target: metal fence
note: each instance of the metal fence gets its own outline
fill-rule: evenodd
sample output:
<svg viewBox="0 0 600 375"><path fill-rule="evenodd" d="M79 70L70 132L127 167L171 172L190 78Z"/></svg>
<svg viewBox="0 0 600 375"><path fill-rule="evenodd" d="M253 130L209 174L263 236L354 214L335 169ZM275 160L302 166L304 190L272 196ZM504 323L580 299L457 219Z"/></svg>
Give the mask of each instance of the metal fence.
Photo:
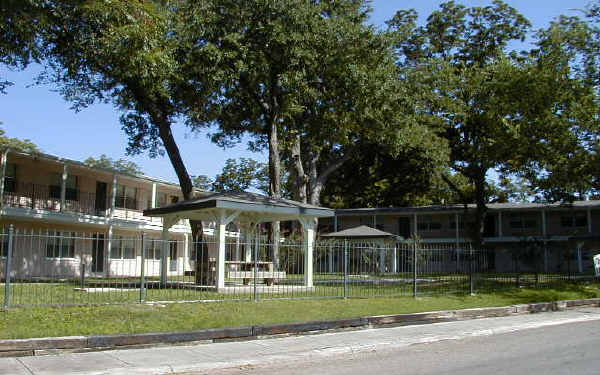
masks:
<svg viewBox="0 0 600 375"><path fill-rule="evenodd" d="M544 287L555 286L561 283L595 279L592 271L582 265L582 255L573 249L543 249L543 253L535 252L477 250L468 246L428 245L417 242L396 244L371 242L331 241L316 241L313 250L311 279L306 264L306 249L302 241L285 240L275 246L262 238L227 237L225 263L225 288L215 288L217 243L210 238L204 241L163 240L145 235L127 237L115 235L110 241L102 235L71 232L53 232L15 231L11 229L0 234L0 275L2 279L0 298L3 306L109 304L124 303L321 298L340 298L488 292L521 287Z"/></svg>

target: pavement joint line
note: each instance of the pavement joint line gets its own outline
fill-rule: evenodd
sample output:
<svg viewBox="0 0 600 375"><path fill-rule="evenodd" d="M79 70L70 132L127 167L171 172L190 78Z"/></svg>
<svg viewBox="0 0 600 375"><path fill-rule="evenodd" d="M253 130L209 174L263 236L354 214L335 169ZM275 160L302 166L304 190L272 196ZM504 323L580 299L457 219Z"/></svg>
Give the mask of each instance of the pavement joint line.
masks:
<svg viewBox="0 0 600 375"><path fill-rule="evenodd" d="M124 364L127 366L133 367L136 366L132 363L130 363L118 357L112 353L110 352L112 351L107 351L103 353L107 354L106 355Z"/></svg>
<svg viewBox="0 0 600 375"><path fill-rule="evenodd" d="M19 362L31 375L35 375L35 373L21 360L19 359L21 358L15 358L17 362Z"/></svg>

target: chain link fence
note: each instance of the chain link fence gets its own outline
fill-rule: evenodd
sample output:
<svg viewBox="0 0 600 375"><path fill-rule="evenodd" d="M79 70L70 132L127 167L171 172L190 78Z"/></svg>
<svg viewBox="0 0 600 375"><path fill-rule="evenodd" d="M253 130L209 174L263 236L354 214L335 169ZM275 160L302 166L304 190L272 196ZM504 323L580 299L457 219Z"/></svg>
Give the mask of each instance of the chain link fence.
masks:
<svg viewBox="0 0 600 375"><path fill-rule="evenodd" d="M0 300L5 309L14 306L189 302L201 301L371 297L490 292L522 287L552 287L563 283L595 280L590 254L563 246L486 250L474 249L469 246L426 244L415 242L391 243L361 241L316 241L313 248L311 277L306 247L302 241L284 240L277 244L267 242L264 237L227 237L225 248L224 288L216 289L218 243L210 237L202 241L172 240L165 241L144 235L132 236L114 235L110 240L103 235L72 232L52 232L16 231L11 228L0 234Z"/></svg>

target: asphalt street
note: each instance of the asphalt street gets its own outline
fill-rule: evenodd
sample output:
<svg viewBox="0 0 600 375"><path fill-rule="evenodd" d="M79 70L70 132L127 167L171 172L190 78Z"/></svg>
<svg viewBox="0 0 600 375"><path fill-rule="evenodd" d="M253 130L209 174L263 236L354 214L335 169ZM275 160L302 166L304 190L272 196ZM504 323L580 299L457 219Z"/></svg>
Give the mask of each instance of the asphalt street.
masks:
<svg viewBox="0 0 600 375"><path fill-rule="evenodd" d="M267 374L290 375L300 374L357 375L373 374L380 375L414 374L425 375L431 374L490 375L500 374L555 375L564 374L575 375L600 374L600 321L590 321L530 329L508 333L434 342L387 350L383 349L342 355L325 359L303 361L278 365L241 367L218 372L218 374Z"/></svg>

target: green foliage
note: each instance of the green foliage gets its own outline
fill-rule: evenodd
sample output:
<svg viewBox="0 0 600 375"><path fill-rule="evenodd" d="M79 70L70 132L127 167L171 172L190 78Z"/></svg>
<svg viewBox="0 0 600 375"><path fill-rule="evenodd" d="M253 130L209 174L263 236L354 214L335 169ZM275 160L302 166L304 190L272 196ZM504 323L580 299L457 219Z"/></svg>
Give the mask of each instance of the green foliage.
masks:
<svg viewBox="0 0 600 375"><path fill-rule="evenodd" d="M32 62L39 61L40 55L40 41L39 34L51 22L52 16L47 7L43 6L43 3L52 3L33 0L5 0L0 5L0 64L4 65L10 68L22 69ZM14 84L6 80L2 80L0 76L0 93L6 93L6 88Z"/></svg>
<svg viewBox="0 0 600 375"><path fill-rule="evenodd" d="M267 165L249 158L239 158L238 160L232 159L227 160L221 174L217 175L213 184L213 190L218 192L235 191L246 191L252 188L256 189L264 193L268 193L268 174Z"/></svg>
<svg viewBox="0 0 600 375"><path fill-rule="evenodd" d="M356 150L352 162L344 165L331 175L326 184L323 192L322 201L327 207L342 208L375 207L392 207L439 203L444 200L443 193L438 195L435 186L436 167L435 162L425 157L423 151L417 148L406 150L395 156L390 155L389 151L377 144L361 144L355 146ZM446 198L445 203L452 203L450 199Z"/></svg>
<svg viewBox="0 0 600 375"><path fill-rule="evenodd" d="M92 157L88 157L84 162L87 166L94 168L110 169L121 173L135 175L142 175L143 173L139 166L135 163L122 158L115 160L111 158L104 154L103 154L97 159Z"/></svg>
<svg viewBox="0 0 600 375"><path fill-rule="evenodd" d="M5 131L2 129L0 129L0 149L9 149L23 152L28 153L37 153L41 151L38 146L28 139L23 139L23 140L16 138L7 137Z"/></svg>
<svg viewBox="0 0 600 375"><path fill-rule="evenodd" d="M495 171L503 175L520 175L530 180L545 173L538 167L548 161L572 156L565 151L573 150L578 140L575 130L590 118L597 118L590 94L582 80L570 73L570 66L556 48L549 49L547 53L534 52L519 54L507 48L510 43L524 40L530 30L530 23L515 9L497 0L490 6L468 8L451 1L441 4L440 9L429 16L424 26L416 26L416 13L411 11L400 12L388 23L397 37L398 63L402 70L402 77L409 83L419 104L417 111L419 121L427 125L439 137L445 139L450 150L449 157L451 170L465 177L474 188L473 198L477 204L477 228L475 240L480 241L487 204L495 195L487 180L488 172ZM465 192L455 189L459 195L466 196Z"/></svg>
<svg viewBox="0 0 600 375"><path fill-rule="evenodd" d="M195 189L196 188L205 191L212 191L214 181L209 177L205 175L199 175L195 176L192 176L192 183Z"/></svg>
<svg viewBox="0 0 600 375"><path fill-rule="evenodd" d="M542 139L543 143L537 151L541 157L529 161L523 168L523 175L530 180L538 200L551 201L570 201L590 195L597 195L600 190L598 148L600 117L599 97L600 81L600 32L597 8L591 8L585 20L574 17L559 17L546 29L540 30L537 37L538 41L534 55L538 64L538 74L554 77L553 85L547 85L547 90L554 93L559 99L554 116L546 119L551 125L548 136Z"/></svg>

